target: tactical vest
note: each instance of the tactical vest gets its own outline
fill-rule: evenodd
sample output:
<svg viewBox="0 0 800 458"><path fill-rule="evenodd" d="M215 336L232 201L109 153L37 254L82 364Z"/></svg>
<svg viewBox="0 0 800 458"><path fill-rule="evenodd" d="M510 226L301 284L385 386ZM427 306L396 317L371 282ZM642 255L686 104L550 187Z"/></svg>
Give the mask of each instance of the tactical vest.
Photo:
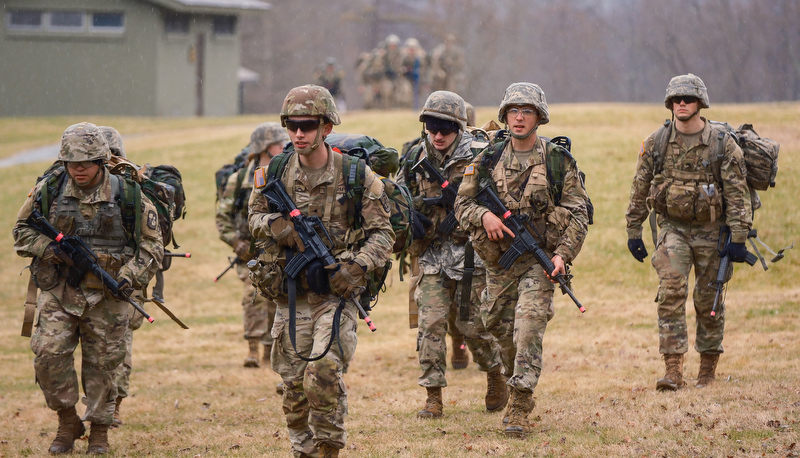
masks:
<svg viewBox="0 0 800 458"><path fill-rule="evenodd" d="M663 127L657 132L653 150L654 175L647 200L648 207L661 215L683 223L711 223L724 218L723 191L720 173L720 165L724 156L726 135L719 135L719 129L711 125L710 144L706 147L699 145L693 148L693 153L687 155L677 164L681 152L679 147L669 142L672 128Z"/></svg>

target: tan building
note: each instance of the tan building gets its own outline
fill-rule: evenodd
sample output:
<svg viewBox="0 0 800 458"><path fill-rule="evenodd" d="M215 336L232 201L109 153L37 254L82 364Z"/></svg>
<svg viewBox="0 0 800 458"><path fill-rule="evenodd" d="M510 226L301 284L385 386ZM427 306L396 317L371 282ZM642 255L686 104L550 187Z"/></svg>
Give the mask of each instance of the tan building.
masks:
<svg viewBox="0 0 800 458"><path fill-rule="evenodd" d="M0 5L3 17L0 32L0 116L109 115L138 116L229 116L239 113L240 15L250 12L262 12L270 9L270 4L257 0L4 0Z"/></svg>

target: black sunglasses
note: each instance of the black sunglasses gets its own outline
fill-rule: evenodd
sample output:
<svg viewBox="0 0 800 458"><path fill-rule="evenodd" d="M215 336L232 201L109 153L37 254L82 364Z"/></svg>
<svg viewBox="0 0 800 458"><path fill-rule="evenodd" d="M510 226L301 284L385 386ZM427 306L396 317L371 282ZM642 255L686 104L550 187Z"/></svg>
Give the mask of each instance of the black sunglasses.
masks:
<svg viewBox="0 0 800 458"><path fill-rule="evenodd" d="M320 119L300 120L294 120L286 119L285 123L286 129L295 133L298 129L304 132L312 132L318 129L320 125L321 121Z"/></svg>
<svg viewBox="0 0 800 458"><path fill-rule="evenodd" d="M436 129L438 128L427 128L426 130L431 134L435 136L436 134L441 133L442 136L447 136L455 132L455 131L451 129L442 128Z"/></svg>
<svg viewBox="0 0 800 458"><path fill-rule="evenodd" d="M690 96L678 96L671 98L672 102L676 104L680 104L682 102L687 105L698 101L698 98Z"/></svg>

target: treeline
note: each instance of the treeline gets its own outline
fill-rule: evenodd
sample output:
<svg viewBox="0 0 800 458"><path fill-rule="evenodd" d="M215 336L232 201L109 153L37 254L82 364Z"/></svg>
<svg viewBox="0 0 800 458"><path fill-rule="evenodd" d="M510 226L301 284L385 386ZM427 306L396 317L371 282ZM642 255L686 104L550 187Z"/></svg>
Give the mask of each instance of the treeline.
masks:
<svg viewBox="0 0 800 458"><path fill-rule="evenodd" d="M354 67L359 53L373 48L391 32L403 38L416 37L428 52L450 33L457 35L468 56L466 99L476 105L496 105L510 82L525 80L541 84L551 102L659 102L671 76L691 72L701 76L707 84L712 102L748 102L800 100L800 0L607 0L603 1L573 0L363 0L272 0L273 9L267 13L243 17L241 25L243 34L242 65L261 73L261 81L246 86L244 100L246 112L276 112L289 88L311 81L313 70L329 56L335 56L346 72L345 90L350 108L361 107Z"/></svg>

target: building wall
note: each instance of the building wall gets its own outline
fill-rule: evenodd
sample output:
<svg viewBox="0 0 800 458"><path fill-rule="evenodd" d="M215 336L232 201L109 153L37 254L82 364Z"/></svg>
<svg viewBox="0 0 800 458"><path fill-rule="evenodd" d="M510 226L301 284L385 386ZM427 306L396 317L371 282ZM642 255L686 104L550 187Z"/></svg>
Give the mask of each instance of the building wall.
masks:
<svg viewBox="0 0 800 458"><path fill-rule="evenodd" d="M153 32L158 23L153 20L154 10L147 4L132 0L83 0L79 2L66 2L62 0L6 0L3 12L0 51L3 63L0 67L0 116L43 116L77 114L136 115L155 115L156 95L152 90L156 83L154 51L157 45L157 34ZM6 10L28 8L48 10L70 10L96 12L124 12L124 33L115 33L18 31L7 30Z"/></svg>

